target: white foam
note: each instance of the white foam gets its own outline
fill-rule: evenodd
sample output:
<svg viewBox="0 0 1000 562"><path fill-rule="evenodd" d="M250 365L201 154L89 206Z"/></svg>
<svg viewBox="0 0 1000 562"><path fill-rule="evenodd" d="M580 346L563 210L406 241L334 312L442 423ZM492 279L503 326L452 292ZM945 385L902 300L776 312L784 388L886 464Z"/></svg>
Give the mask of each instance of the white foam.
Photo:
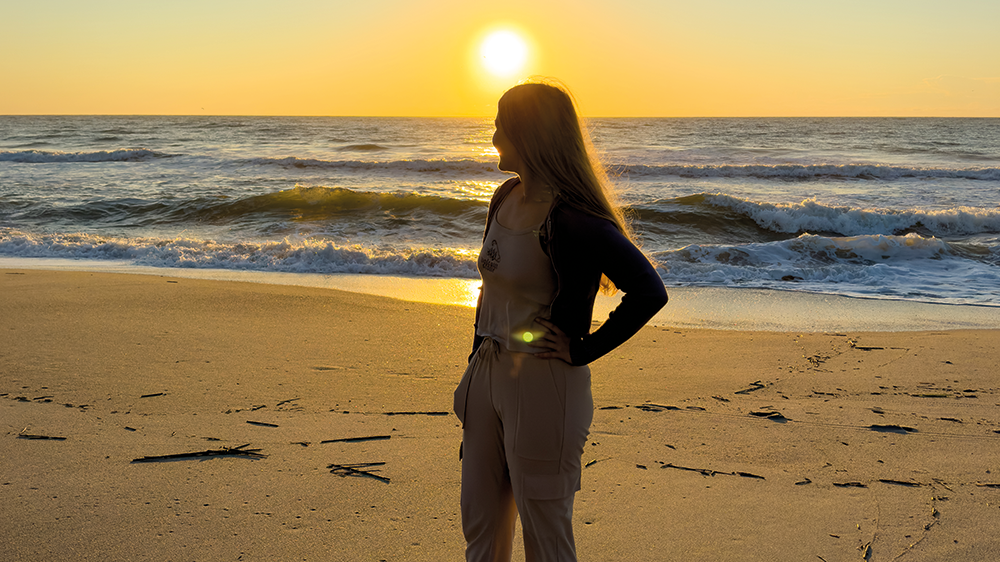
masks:
<svg viewBox="0 0 1000 562"><path fill-rule="evenodd" d="M812 232L827 232L850 236L870 234L891 234L912 228L923 227L936 236L963 235L1000 232L1000 208L990 209L971 207L960 207L938 211L929 211L916 209L896 211L833 206L821 204L814 198L805 200L799 203L781 204L761 203L724 194L718 193L705 196L706 202L712 205L731 209L747 216L763 228L781 233Z"/></svg>
<svg viewBox="0 0 1000 562"><path fill-rule="evenodd" d="M615 170L630 177L663 176L676 176L686 178L746 178L800 180L831 179L876 180L896 180L912 178L925 179L959 179L993 181L1000 181L1000 168L992 167L951 168L911 167L871 164L786 164L766 165L756 164L734 165L715 164L707 165L651 165L632 164L619 166Z"/></svg>
<svg viewBox="0 0 1000 562"><path fill-rule="evenodd" d="M874 298L895 298L926 302L990 305L1000 304L1000 268L985 262L962 258L945 242L936 238L924 238L912 233L905 236L886 236L882 235L834 238L804 234L797 238L778 242L740 245L690 245L677 250L657 253L653 256L666 270L661 276L667 284L738 287L773 288Z"/></svg>
<svg viewBox="0 0 1000 562"><path fill-rule="evenodd" d="M938 303L993 305L1000 303L1000 268L986 259L968 259L941 239L910 234L902 237L881 235L833 238L806 234L793 239L777 242L735 245L692 245L652 255L663 268L661 275L667 285L771 288L878 298L896 298ZM124 238L83 234L33 234L0 227L0 255L29 258L58 258L84 260L122 260L133 266L317 274L347 273L477 279L475 250L340 244L322 240L289 239L273 242L228 243L191 238Z"/></svg>
<svg viewBox="0 0 1000 562"><path fill-rule="evenodd" d="M34 150L20 151L0 151L0 161L23 163L51 163L74 162L117 162L126 161L130 162L148 160L146 159L171 157L172 155L142 148L134 149L123 148L111 151L70 152Z"/></svg>
<svg viewBox="0 0 1000 562"><path fill-rule="evenodd" d="M85 234L31 234L0 227L0 255L20 257L113 260L126 260L134 265L158 267L209 268L304 273L359 273L389 275L414 275L436 277L478 277L474 255L467 251L455 249L377 247L360 245L338 245L331 242L287 239L277 242L257 242L227 243L189 238L160 239L144 238L123 238Z"/></svg>

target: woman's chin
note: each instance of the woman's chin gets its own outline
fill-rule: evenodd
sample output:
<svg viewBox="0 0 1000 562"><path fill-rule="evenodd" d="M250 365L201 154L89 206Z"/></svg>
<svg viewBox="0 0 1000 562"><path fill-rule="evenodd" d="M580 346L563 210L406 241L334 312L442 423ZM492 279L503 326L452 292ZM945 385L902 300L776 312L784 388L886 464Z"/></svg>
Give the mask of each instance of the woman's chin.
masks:
<svg viewBox="0 0 1000 562"><path fill-rule="evenodd" d="M499 171L507 173L516 173L516 171L512 169L511 168L510 166L506 165L504 161L500 160L498 163L497 168Z"/></svg>

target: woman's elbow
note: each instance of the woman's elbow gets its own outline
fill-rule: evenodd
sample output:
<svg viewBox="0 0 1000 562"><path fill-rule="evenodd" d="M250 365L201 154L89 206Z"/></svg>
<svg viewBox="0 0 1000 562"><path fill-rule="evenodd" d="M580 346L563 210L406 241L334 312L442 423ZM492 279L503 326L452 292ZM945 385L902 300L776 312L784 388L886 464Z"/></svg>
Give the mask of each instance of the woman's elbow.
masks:
<svg viewBox="0 0 1000 562"><path fill-rule="evenodd" d="M662 291L658 294L655 306L657 311L661 309L668 303L669 297L665 287L663 287Z"/></svg>

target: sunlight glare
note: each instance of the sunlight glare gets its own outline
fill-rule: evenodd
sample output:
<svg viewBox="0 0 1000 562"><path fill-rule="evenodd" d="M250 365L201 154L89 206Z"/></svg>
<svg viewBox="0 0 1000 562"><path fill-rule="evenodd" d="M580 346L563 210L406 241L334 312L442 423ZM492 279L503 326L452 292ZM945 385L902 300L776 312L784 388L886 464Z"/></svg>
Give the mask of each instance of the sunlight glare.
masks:
<svg viewBox="0 0 1000 562"><path fill-rule="evenodd" d="M519 35L507 30L501 30L490 34L481 45L480 51L484 65L493 75L506 77L514 74L521 70L527 58L528 52L526 43Z"/></svg>

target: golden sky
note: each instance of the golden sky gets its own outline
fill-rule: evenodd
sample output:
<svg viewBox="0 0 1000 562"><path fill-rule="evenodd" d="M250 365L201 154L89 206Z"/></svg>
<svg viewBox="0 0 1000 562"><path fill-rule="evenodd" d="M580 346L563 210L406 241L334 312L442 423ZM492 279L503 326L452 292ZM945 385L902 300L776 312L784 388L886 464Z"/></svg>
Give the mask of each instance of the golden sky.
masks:
<svg viewBox="0 0 1000 562"><path fill-rule="evenodd" d="M821 2L802 0L543 0L488 2L469 0L174 0L154 3L104 0L0 0L0 114L137 114L441 116L492 115L502 89L529 75L554 76L570 85L588 116L1000 116L1000 0L841 0ZM484 69L479 47L489 31L503 28L520 33L528 47L527 63L519 74L506 78L493 77Z"/></svg>

